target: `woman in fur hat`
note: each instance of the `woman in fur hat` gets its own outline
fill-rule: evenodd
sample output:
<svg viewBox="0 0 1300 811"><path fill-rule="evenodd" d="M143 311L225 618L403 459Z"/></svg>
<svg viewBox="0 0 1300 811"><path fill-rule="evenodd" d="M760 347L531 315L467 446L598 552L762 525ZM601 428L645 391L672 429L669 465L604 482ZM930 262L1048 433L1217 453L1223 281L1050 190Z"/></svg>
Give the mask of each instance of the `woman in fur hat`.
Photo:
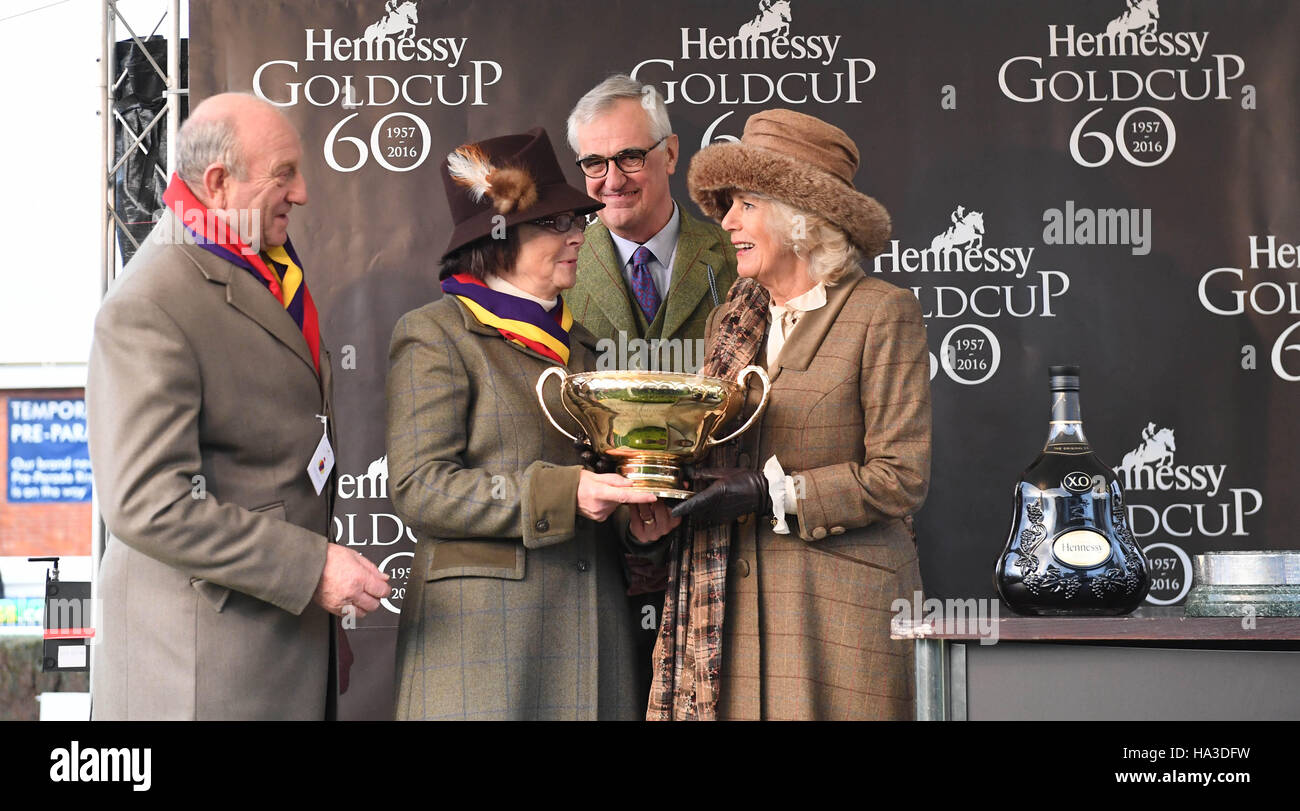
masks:
<svg viewBox="0 0 1300 811"><path fill-rule="evenodd" d="M913 600L922 587L909 516L921 506L929 481L931 426L928 349L920 307L912 293L864 274L862 266L884 247L890 233L889 215L879 203L853 188L859 150L843 131L816 118L786 109L752 115L739 143L708 146L693 158L688 177L690 196L728 231L737 249L739 280L709 320L705 374L729 378L750 362L766 365L772 388L761 422L712 457L713 470L697 471L701 491L672 510L691 517L668 590L656 651L649 714L650 719L892 719L913 717L913 664L910 643L888 638L894 599ZM752 386L746 414L760 399Z"/></svg>
<svg viewBox="0 0 1300 811"><path fill-rule="evenodd" d="M458 147L442 164L442 178L455 226L440 270L443 297L402 317L393 332L387 388L387 441L390 493L396 511L418 538L398 629L396 715L400 719L614 719L639 717L633 628L623 587L621 535L605 519L633 514L632 543L654 541L678 523L652 495L628 488L631 482L617 474L596 474L577 465L572 444L545 422L533 387L544 369L558 364L573 372L595 368L595 338L575 322L560 293L573 286L585 219L602 205L566 183L544 129ZM551 414L566 414L552 390Z"/></svg>

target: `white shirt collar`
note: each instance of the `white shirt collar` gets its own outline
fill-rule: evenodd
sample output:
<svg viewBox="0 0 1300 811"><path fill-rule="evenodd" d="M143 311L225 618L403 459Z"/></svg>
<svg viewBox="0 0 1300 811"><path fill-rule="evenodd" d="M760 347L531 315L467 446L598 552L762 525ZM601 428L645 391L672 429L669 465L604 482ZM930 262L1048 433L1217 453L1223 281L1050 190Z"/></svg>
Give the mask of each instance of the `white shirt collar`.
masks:
<svg viewBox="0 0 1300 811"><path fill-rule="evenodd" d="M486 283L489 288L496 291L535 302L548 311L556 306L558 298L545 299L532 295L495 274L487 274Z"/></svg>
<svg viewBox="0 0 1300 811"><path fill-rule="evenodd" d="M673 214L662 229L643 244L649 249L659 263L668 267L679 238L681 221L679 208L674 200ZM640 244L626 239L616 234L611 229L610 234L621 263L620 267L626 267L632 259L633 254Z"/></svg>
<svg viewBox="0 0 1300 811"><path fill-rule="evenodd" d="M772 313L774 322L778 320L788 311L809 312L823 307L827 302L826 285L819 281L813 288L787 301L785 305L769 304Z"/></svg>
<svg viewBox="0 0 1300 811"><path fill-rule="evenodd" d="M771 318L767 339L765 360L769 371L774 370L789 334L795 327L804 313L818 309L826 305L826 286L819 281L813 288L790 300L784 305L770 304ZM789 313L798 313L787 322L783 319Z"/></svg>

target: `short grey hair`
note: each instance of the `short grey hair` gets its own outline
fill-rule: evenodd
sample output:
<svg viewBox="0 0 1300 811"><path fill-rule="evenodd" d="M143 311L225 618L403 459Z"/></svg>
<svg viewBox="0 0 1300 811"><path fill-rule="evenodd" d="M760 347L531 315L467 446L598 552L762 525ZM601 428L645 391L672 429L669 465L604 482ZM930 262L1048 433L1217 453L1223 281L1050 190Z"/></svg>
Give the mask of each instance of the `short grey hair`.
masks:
<svg viewBox="0 0 1300 811"><path fill-rule="evenodd" d="M203 117L186 119L178 133L176 148L176 172L192 189L202 185L203 174L210 164L219 163L238 180L244 179L245 169L235 122L230 117Z"/></svg>
<svg viewBox="0 0 1300 811"><path fill-rule="evenodd" d="M617 102L624 99L635 99L640 103L647 116L650 129L650 138L657 143L673 133L665 103L661 95L654 86L636 81L626 74L614 74L604 80L589 91L579 100L569 115L567 123L567 136L569 145L576 156L580 153L577 132L579 127L588 124L606 112Z"/></svg>

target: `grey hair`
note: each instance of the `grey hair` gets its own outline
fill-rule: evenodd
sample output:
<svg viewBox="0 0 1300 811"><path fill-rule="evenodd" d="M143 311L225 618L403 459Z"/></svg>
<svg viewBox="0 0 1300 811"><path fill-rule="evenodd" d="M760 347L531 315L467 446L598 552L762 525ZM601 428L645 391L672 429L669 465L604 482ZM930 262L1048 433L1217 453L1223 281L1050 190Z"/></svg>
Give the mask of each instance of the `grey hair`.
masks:
<svg viewBox="0 0 1300 811"><path fill-rule="evenodd" d="M608 110L617 102L624 99L634 99L640 102L646 114L650 129L650 138L657 143L673 133L665 103L657 89L651 85L641 83L624 74L613 74L586 93L576 104L568 117L567 126L568 143L575 155L580 154L577 132L579 127L590 123Z"/></svg>
<svg viewBox="0 0 1300 811"><path fill-rule="evenodd" d="M231 118L203 116L198 118L189 118L182 125L178 134L176 148L176 172L192 189L202 185L203 174L210 164L219 163L239 181L245 177L245 168L235 123Z"/></svg>
<svg viewBox="0 0 1300 811"><path fill-rule="evenodd" d="M808 261L808 272L813 281L833 286L851 270L858 267L863 258L862 253L849 239L844 230L821 215L800 209L787 203L760 193L746 192L748 196L765 201L768 205L764 223L773 234L783 234L782 242L798 256Z"/></svg>

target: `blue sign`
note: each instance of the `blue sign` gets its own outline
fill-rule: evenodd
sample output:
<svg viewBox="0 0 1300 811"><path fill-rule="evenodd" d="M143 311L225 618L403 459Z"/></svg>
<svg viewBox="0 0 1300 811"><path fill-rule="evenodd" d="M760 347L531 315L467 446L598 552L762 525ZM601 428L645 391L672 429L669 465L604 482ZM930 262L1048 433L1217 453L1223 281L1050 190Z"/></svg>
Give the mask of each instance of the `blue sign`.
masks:
<svg viewBox="0 0 1300 811"><path fill-rule="evenodd" d="M13 503L61 503L90 501L92 481L88 451L85 402L81 399L13 399L8 402L8 502Z"/></svg>

